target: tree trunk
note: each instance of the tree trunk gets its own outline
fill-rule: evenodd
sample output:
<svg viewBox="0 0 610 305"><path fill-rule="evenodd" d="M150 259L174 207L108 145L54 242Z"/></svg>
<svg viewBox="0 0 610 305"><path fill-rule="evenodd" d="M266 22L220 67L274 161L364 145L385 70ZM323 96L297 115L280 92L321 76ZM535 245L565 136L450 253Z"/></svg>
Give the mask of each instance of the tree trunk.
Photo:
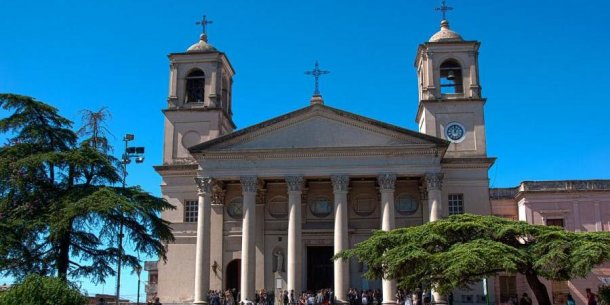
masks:
<svg viewBox="0 0 610 305"><path fill-rule="evenodd" d="M70 263L70 253L72 222L71 220L64 233L60 237L58 246L57 263L56 263L58 275L59 278L64 281L68 281L67 280L68 271Z"/></svg>
<svg viewBox="0 0 610 305"><path fill-rule="evenodd" d="M530 269L525 272L526 279L535 296L537 300L539 305L552 305L548 293L546 286L540 281L535 271Z"/></svg>

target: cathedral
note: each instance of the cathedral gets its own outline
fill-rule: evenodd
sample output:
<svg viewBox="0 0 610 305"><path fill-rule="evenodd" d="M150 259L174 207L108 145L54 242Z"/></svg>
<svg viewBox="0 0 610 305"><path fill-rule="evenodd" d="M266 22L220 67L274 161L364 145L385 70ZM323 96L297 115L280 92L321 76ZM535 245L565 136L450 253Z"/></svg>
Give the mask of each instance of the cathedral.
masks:
<svg viewBox="0 0 610 305"><path fill-rule="evenodd" d="M162 218L172 223L176 242L168 244L168 261L146 263L149 272L148 295L158 295L165 304L206 304L208 290L237 289L242 300L253 300L255 291L262 288L277 293L286 290L300 291L333 288L337 302L345 302L347 289L381 289L384 303L395 303L396 283L391 280L367 281L361 277L367 268L356 261L330 261L333 255L368 238L373 230L385 230L418 225L457 213L492 214L533 223L565 226L569 230L610 230L610 180L578 181L524 182L516 188L489 189L488 171L496 158L487 155L484 110L486 99L482 93L478 67L479 41L463 39L444 19L439 30L417 48L414 64L418 79L418 103L414 110L418 130L414 131L332 107L317 90L305 107L242 129L237 129L233 121L232 79L235 72L226 54L208 43L206 34L184 52L170 54L169 95L165 110L163 164L154 167L162 179L162 195L178 209L164 212ZM501 304L515 294L529 291L523 279L508 274L489 279L485 288L481 285L466 291L455 291L453 304L483 304L488 293L492 303ZM603 269L582 283L547 283L561 296L584 285L596 288L597 278L610 278L610 269ZM316 69L314 75L324 72Z"/></svg>

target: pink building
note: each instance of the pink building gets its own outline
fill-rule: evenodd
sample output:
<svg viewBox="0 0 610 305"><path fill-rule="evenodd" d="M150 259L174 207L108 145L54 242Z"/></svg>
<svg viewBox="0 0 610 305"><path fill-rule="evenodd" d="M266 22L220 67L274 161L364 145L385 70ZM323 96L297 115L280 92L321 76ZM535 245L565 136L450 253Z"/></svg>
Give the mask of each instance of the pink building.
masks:
<svg viewBox="0 0 610 305"><path fill-rule="evenodd" d="M610 180L566 180L562 181L524 181L519 186L512 188L490 188L490 198L493 215L511 219L525 221L532 224L561 226L567 230L579 232L610 231ZM544 280L554 304L566 304L566 296L570 292L578 305L586 305L585 289L590 288L595 292L598 286L610 280L610 265L605 265L594 269L587 278L568 281L552 281ZM506 304L511 296L516 294L520 296L525 292L532 297L534 304L538 304L524 277L520 275L505 274L499 276L495 283L496 304Z"/></svg>

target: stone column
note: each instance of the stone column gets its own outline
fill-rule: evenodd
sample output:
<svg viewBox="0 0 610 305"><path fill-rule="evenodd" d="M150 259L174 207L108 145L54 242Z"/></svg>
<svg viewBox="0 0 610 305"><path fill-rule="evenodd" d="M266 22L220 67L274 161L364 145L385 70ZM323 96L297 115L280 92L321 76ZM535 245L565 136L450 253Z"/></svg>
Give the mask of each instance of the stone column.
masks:
<svg viewBox="0 0 610 305"><path fill-rule="evenodd" d="M246 300L254 301L255 287L255 274L256 270L255 261L255 216L256 194L258 183L257 176L245 176L240 178L242 188L243 204L242 236L241 259L241 274L240 291L241 301Z"/></svg>
<svg viewBox="0 0 610 305"><path fill-rule="evenodd" d="M443 173L432 173L425 176L427 187L428 192L429 214L429 221L432 222L437 220L441 218L442 214L442 185Z"/></svg>
<svg viewBox="0 0 610 305"><path fill-rule="evenodd" d="M288 232L287 266L287 290L294 290L295 298L302 290L302 286L300 285L302 256L302 236L301 231L302 227L301 218L301 199L304 182L304 178L301 176L288 176L286 179L288 190L288 211L289 213Z"/></svg>
<svg viewBox="0 0 610 305"><path fill-rule="evenodd" d="M197 231L196 248L195 279L194 304L207 304L207 293L209 289L209 284L210 274L209 275L210 266L210 212L212 185L212 179L208 177L199 177L195 178L198 189L198 210Z"/></svg>
<svg viewBox="0 0 610 305"><path fill-rule="evenodd" d="M334 197L334 224L334 255L348 248L347 198L349 181L349 177L345 175L332 175L331 180L333 185ZM347 292L349 281L349 266L347 260L334 260L334 292L336 299L336 303L347 303Z"/></svg>
<svg viewBox="0 0 610 305"><path fill-rule="evenodd" d="M392 174L383 174L378 176L378 182L381 196L382 218L382 231L389 231L395 228L394 190L395 190L396 175ZM395 304L396 289L396 281L383 279L382 281L383 299L383 304Z"/></svg>
<svg viewBox="0 0 610 305"><path fill-rule="evenodd" d="M442 185L443 173L428 173L425 177L428 192L429 214L429 221L432 222L436 221L441 218L442 214ZM432 294L434 300L434 304L447 304L446 296L440 294L434 290L434 284L433 282L431 294Z"/></svg>

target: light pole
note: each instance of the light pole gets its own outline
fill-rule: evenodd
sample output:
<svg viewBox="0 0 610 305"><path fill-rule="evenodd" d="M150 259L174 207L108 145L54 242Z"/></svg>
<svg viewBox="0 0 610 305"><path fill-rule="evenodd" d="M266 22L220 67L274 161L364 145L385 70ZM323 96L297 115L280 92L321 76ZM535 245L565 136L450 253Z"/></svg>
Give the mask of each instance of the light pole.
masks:
<svg viewBox="0 0 610 305"><path fill-rule="evenodd" d="M125 143L125 149L121 160L123 176L122 183L122 188L125 189L126 187L127 165L131 162L131 158L135 158L136 163L142 163L144 160L144 147L128 147L129 142L135 139L134 134L124 134L123 140ZM119 224L118 247L117 270L117 281L116 288L115 305L119 305L120 293L121 267L123 252L123 248L122 244L123 238L123 224L121 219ZM119 213L123 214L122 213L122 208L123 207L119 206Z"/></svg>
<svg viewBox="0 0 610 305"><path fill-rule="evenodd" d="M137 266L136 264L135 270L138 278L137 291L137 305L139 305L140 293L140 277L142 269L142 267L138 264Z"/></svg>

